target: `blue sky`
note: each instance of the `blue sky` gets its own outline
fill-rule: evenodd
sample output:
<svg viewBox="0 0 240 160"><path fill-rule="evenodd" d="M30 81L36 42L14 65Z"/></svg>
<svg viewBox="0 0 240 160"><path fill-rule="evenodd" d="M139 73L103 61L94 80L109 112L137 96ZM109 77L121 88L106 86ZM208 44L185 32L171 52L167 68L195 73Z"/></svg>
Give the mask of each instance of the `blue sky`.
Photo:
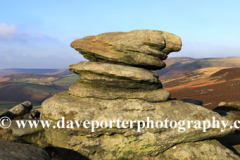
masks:
<svg viewBox="0 0 240 160"><path fill-rule="evenodd" d="M0 69L9 68L67 68L69 64L73 64L85 60L77 51L70 47L70 43L74 40L89 35L95 35L106 32L121 31L130 31L136 29L149 29L166 31L172 33L181 37L183 45L181 51L171 53L168 57L191 57L195 58L224 57L240 56L240 47L239 43L240 31L240 12L239 8L240 4L240 0L194 0L120 0L70 0L66 1L60 0L53 0L49 1L43 0L39 1L25 0L18 1L10 0L8 1L0 0Z"/></svg>

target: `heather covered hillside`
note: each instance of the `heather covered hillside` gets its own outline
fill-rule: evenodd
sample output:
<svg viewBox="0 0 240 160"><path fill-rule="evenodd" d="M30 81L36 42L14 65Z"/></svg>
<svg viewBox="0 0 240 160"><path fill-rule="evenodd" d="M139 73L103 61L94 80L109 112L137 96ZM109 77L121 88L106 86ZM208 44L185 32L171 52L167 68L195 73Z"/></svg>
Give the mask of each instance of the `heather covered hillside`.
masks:
<svg viewBox="0 0 240 160"><path fill-rule="evenodd" d="M210 68L205 68L192 71L185 73L175 78L166 80L162 82L164 87L171 92L171 98L175 98L179 99L186 98L194 99L203 101L203 105L207 108L212 109L216 108L220 102L229 102L240 101L240 67L230 68L232 67L208 67Z"/></svg>

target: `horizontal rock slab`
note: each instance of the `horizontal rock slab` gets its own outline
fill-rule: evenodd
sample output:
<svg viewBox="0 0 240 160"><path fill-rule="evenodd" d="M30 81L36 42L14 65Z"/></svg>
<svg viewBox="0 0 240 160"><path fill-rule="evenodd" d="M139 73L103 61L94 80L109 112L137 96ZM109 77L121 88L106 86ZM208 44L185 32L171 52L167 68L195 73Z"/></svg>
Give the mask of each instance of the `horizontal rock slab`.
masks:
<svg viewBox="0 0 240 160"><path fill-rule="evenodd" d="M80 62L78 63L73 65L69 65L69 70L79 75L82 81L90 84L95 85L98 87L102 87L106 86L107 87L128 88L134 88L151 89L149 90L157 89L162 87L162 85L158 78L157 74L151 71L145 69L134 67L122 65L113 64L97 62Z"/></svg>
<svg viewBox="0 0 240 160"><path fill-rule="evenodd" d="M159 89L162 88L162 84L159 80L159 83L153 83L136 81L123 79L110 78L108 77L90 73L86 73L83 75L90 77L88 76L93 75L95 78L91 80L81 79L77 82L81 82L81 83L94 88L100 88L105 90L120 91L127 91L130 89L134 91L153 90Z"/></svg>
<svg viewBox="0 0 240 160"><path fill-rule="evenodd" d="M21 143L4 140L0 140L0 159L7 160L50 160L50 158L47 152L41 148L28 144Z"/></svg>
<svg viewBox="0 0 240 160"><path fill-rule="evenodd" d="M130 90L132 89L127 90L111 89L113 90L108 89L96 88L88 87L90 86L81 83L81 81L75 81L72 86L69 87L69 93L72 95L77 96L83 98L97 98L109 100L116 99L140 99L148 101L155 102L167 101L170 96L170 92L164 89L150 90Z"/></svg>
<svg viewBox="0 0 240 160"><path fill-rule="evenodd" d="M181 144L179 144L175 146L164 152L164 157L168 159L177 160L211 160L209 159L216 160L236 160L240 159L240 157L224 146L216 140L207 140L205 141L196 142Z"/></svg>
<svg viewBox="0 0 240 160"><path fill-rule="evenodd" d="M145 69L134 67L122 65L105 63L95 62L83 61L85 62L80 62L76 64L70 65L69 66L69 70L70 70L75 73L80 75L81 79L82 78L81 74L85 71L86 72L90 72L102 75L108 76L113 78L126 79L140 81L144 81L157 83L159 82L157 74L151 71Z"/></svg>
<svg viewBox="0 0 240 160"><path fill-rule="evenodd" d="M161 61L166 59L168 54L171 52L180 50L182 45L181 40L179 37L167 32L150 30L134 30L130 32L113 32L100 34L96 36L88 36L81 39L76 40L71 43L71 47L72 47L81 53L85 58L95 62L104 62L117 63L131 65L149 69L160 69L165 67L165 63Z"/></svg>
<svg viewBox="0 0 240 160"><path fill-rule="evenodd" d="M192 125L188 129L186 122L184 131L180 132L181 128L164 128L166 127L155 128L147 127L139 129L135 122L133 128L119 129L116 123L112 124L112 127L105 128L96 128L92 133L91 128L87 129L82 127L70 129L58 129L51 127L45 130L48 141L51 145L72 149L91 159L115 159L123 157L126 155L130 156L137 155L145 155L154 156L161 153L177 144L188 142L192 142L211 138L224 136L234 131L234 129L229 128L233 124L232 120L222 117L218 114L201 106L174 100L165 102L153 103L137 99L127 99L105 100L94 98L80 98L76 96L72 96L67 92L63 92L55 95L42 103L42 110L41 119L52 120L52 125L56 126L58 120L62 120L63 116L67 122L61 123L67 125L71 119L73 121L77 120L78 122L87 120L92 121L92 120L100 122L103 121L116 121L119 119L122 121L127 120L125 121L144 120L140 121L147 126L147 117L149 117L149 125L151 126L151 120L155 122L161 120L161 121L168 120L167 124L177 122L181 120L197 121L209 120L211 121L213 116L217 120L229 121L224 131L222 125L219 129L210 128L203 132L203 127L195 129Z"/></svg>

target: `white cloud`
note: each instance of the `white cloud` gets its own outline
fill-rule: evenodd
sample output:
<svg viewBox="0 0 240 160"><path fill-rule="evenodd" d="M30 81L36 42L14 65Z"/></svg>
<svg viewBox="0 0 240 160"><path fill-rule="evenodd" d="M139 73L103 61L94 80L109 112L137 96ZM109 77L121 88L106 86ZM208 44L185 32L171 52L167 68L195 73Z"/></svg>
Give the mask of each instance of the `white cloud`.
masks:
<svg viewBox="0 0 240 160"><path fill-rule="evenodd" d="M29 30L25 31L19 30L15 25L9 26L5 24L3 22L0 26L0 49L1 47L0 54L0 69L5 68L21 68L25 67L30 68L66 68L67 64L72 64L79 60L79 61L83 61L85 59L76 51L70 47L70 42L63 42L56 38L46 34L44 32L38 31Z"/></svg>
<svg viewBox="0 0 240 160"><path fill-rule="evenodd" d="M20 31L16 25L13 25L9 26L4 23L1 23L0 26L0 40L9 41L14 41L25 42L35 40L45 40L43 41L50 40L57 41L59 40L55 37L53 37L44 33L40 31L34 31L31 29L30 29L26 31Z"/></svg>
<svg viewBox="0 0 240 160"><path fill-rule="evenodd" d="M10 38L17 34L17 31L16 26L11 25L13 26L7 26L6 24L2 23L0 25L0 37L3 38Z"/></svg>

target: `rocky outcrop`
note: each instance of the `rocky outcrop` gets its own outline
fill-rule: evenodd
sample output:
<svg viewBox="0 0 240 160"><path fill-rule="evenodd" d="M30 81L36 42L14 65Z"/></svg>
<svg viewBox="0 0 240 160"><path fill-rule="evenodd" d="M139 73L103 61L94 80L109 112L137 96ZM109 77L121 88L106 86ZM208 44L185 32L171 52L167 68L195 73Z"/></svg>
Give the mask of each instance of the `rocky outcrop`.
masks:
<svg viewBox="0 0 240 160"><path fill-rule="evenodd" d="M174 35L163 31L139 30L140 31L105 33L95 36L89 36L79 40L72 42L71 46L77 50L87 58L91 62L81 62L77 64L69 66L69 69L80 76L80 80L76 82L66 91L55 95L42 103L42 110L41 119L52 121L50 129L45 129L48 142L54 146L66 148L74 150L91 159L106 159L131 158L137 155L140 159L145 156L155 157L174 146L178 144L198 141L211 138L224 136L234 131L231 127L232 121L199 105L175 100L169 100L170 93L164 89L156 74L148 69L160 69L166 66L162 61L166 59L168 54L173 51L177 51L181 49L181 39ZM225 127L214 128L208 127L204 128L203 121L212 121L212 117L219 121L229 121ZM88 121L89 128L80 125ZM120 121L125 123L121 127L115 122ZM104 122L104 127L97 125L97 122ZM186 121L192 121L190 124Z"/></svg>
<svg viewBox="0 0 240 160"><path fill-rule="evenodd" d="M4 140L0 140L0 159L7 160L50 160L50 158L47 152L44 150L38 147L32 145L15 142Z"/></svg>
<svg viewBox="0 0 240 160"><path fill-rule="evenodd" d="M200 106L182 102L177 100L157 103L151 103L143 100L135 99L104 100L95 98L80 98L70 95L66 92L55 95L43 103L44 111L43 109L44 119L52 120L52 125L57 126L57 121L65 117L65 123L69 120L76 121L74 120L82 121L87 120L92 121L92 120L100 122L103 121L116 121L120 118L121 122L125 120L127 121L142 120L146 122L144 130L141 128L139 133L136 125L131 129L121 129L117 128L117 124L113 124L112 128L106 129L95 129L95 132L91 132L91 128L87 129L78 129L75 124L75 129L58 130L53 128L46 131L46 136L49 142L55 146L66 147L77 151L84 155L92 158L93 159L101 158L112 159L124 156L128 153L148 155L156 155L177 144L185 142L191 142L225 135L231 132L230 126L227 126L223 133L218 129L209 129L205 132L201 129L196 130L195 128L186 129L187 125L186 123L182 129L176 128L175 129L165 128L157 129L155 126L153 130L150 123L150 128L147 128L147 117L149 117L149 121L155 121L169 119L168 123L173 120L177 122L181 120L211 120L213 116L217 119L226 121L227 119L221 117L217 114ZM98 157L96 157L96 152Z"/></svg>

